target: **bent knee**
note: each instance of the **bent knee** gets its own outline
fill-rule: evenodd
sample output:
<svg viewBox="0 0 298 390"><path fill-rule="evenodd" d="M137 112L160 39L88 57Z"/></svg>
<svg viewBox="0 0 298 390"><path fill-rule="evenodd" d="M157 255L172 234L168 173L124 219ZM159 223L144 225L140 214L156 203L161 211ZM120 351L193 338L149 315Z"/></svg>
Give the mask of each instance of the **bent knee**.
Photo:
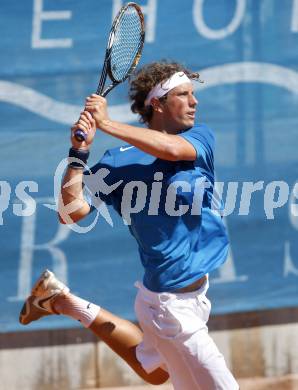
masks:
<svg viewBox="0 0 298 390"><path fill-rule="evenodd" d="M153 385L160 385L166 382L169 378L169 374L164 370L160 368L159 368L154 371L146 376L146 378L144 378L147 382Z"/></svg>

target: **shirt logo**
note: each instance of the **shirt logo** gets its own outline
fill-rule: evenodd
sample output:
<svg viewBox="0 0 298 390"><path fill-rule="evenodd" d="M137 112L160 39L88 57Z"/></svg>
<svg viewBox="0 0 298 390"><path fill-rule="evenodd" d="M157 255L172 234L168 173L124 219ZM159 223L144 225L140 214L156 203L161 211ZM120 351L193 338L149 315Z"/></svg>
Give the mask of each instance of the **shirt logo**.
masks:
<svg viewBox="0 0 298 390"><path fill-rule="evenodd" d="M120 147L120 151L123 152L129 149L134 148L134 146L129 146L127 147Z"/></svg>

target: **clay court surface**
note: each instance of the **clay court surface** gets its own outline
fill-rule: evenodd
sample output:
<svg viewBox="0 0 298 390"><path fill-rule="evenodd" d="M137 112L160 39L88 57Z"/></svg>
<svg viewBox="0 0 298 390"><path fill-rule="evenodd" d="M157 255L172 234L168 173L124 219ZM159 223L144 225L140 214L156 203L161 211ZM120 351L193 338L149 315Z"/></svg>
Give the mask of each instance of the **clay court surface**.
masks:
<svg viewBox="0 0 298 390"><path fill-rule="evenodd" d="M290 375L282 377L276 378L256 378L242 379L238 381L240 385L240 390L298 390L298 374L296 375ZM148 385L146 386L137 386L125 387L101 388L101 390L148 390L152 389L165 390L173 390L173 387L171 385L153 386ZM91 390L96 390L95 388Z"/></svg>

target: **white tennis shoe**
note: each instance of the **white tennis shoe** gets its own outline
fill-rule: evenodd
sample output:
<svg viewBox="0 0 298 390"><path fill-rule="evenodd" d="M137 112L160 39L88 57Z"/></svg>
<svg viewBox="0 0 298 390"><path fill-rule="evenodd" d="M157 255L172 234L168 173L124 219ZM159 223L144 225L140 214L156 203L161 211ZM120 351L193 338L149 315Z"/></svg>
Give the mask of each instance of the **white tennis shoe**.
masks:
<svg viewBox="0 0 298 390"><path fill-rule="evenodd" d="M59 314L54 310L53 305L54 302L58 296L65 295L69 292L69 288L59 281L51 271L45 270L40 277L33 287L30 295L25 302L20 313L19 321L22 325L26 325L41 318L41 317L53 314Z"/></svg>

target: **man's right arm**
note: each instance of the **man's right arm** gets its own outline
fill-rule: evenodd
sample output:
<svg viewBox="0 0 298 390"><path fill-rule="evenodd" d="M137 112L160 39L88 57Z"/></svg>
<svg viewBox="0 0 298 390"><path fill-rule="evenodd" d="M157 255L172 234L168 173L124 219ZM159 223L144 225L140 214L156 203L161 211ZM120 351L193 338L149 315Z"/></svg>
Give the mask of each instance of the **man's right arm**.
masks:
<svg viewBox="0 0 298 390"><path fill-rule="evenodd" d="M90 213L90 206L84 198L83 189L84 168L74 168L68 166L61 185L61 192L60 192L58 209L59 221L64 224L71 224L80 220ZM75 151L88 152L93 141L96 130L95 121L89 112L85 111L82 112L78 121L71 127L71 141L72 147ZM77 129L84 131L87 136L87 141L79 142L75 139L74 134Z"/></svg>
<svg viewBox="0 0 298 390"><path fill-rule="evenodd" d="M59 221L64 224L69 224L74 223L80 220L90 213L90 206L84 198L83 193L83 169L75 169L68 167L65 174L62 182L59 203Z"/></svg>

